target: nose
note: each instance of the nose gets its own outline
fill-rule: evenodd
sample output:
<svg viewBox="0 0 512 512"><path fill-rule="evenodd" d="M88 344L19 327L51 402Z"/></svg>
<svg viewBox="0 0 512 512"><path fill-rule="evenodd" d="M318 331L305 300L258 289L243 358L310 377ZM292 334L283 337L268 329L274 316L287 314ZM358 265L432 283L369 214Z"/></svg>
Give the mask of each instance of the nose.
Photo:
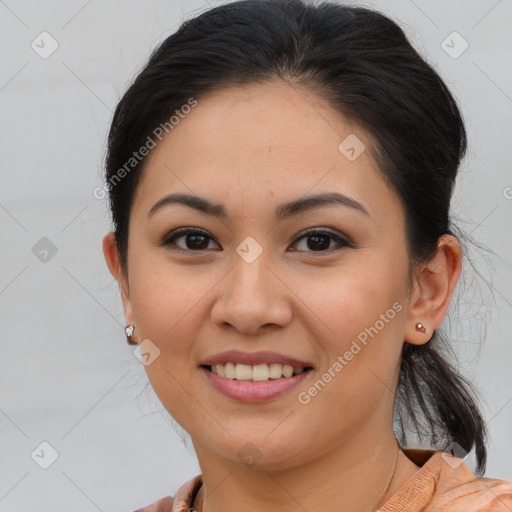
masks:
<svg viewBox="0 0 512 512"><path fill-rule="evenodd" d="M246 334L255 334L259 331L267 331L288 325L292 318L292 304L288 296L289 291L277 277L277 273L270 262L262 255L250 264L239 257L235 262L234 267L222 280L216 288L218 295L211 311L211 318L214 324L223 329L233 329Z"/></svg>

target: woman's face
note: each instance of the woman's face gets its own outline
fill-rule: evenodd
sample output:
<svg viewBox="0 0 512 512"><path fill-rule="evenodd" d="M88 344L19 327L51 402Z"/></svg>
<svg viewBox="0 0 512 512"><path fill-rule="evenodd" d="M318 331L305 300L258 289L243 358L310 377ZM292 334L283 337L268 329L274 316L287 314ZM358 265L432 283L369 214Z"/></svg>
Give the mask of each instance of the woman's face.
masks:
<svg viewBox="0 0 512 512"><path fill-rule="evenodd" d="M205 454L238 464L256 462L267 468L291 467L358 442L371 446L377 433L390 432L395 388L409 305L404 211L395 193L386 185L369 153L369 134L348 121L314 93L279 82L221 89L201 99L151 152L134 200L129 227L128 270L124 300L126 320L136 326L134 337L146 355L148 376L163 405L179 424L188 431L200 456ZM171 194L194 196L196 202L161 201ZM295 366L296 376L266 379L289 370ZM195 229L198 233L182 232L171 239L171 234L181 228ZM223 363L216 373L208 367L212 363ZM216 206L203 209L206 202ZM312 228L319 233L304 234Z"/></svg>

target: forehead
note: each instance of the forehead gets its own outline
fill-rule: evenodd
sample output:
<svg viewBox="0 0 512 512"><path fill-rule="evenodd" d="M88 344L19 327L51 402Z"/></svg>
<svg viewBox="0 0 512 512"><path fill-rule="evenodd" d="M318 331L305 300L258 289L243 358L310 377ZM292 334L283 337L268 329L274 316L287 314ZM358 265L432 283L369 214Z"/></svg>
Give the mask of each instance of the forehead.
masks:
<svg viewBox="0 0 512 512"><path fill-rule="evenodd" d="M236 203L247 205L252 202L296 198L315 190L338 190L348 195L357 196L372 210L378 202L388 208L397 203L395 193L387 187L370 153L371 136L334 109L322 98L308 89L277 81L265 83L226 87L197 99L197 105L187 113L149 154L135 200L139 206L147 210L167 191L181 191L223 200L227 198ZM383 195L387 195L388 205L382 203Z"/></svg>

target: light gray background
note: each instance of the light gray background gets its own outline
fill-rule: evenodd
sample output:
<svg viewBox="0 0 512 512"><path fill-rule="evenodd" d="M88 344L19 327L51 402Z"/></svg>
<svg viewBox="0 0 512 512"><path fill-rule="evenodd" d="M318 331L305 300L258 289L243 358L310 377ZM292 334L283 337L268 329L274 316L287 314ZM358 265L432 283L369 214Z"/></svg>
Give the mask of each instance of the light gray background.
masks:
<svg viewBox="0 0 512 512"><path fill-rule="evenodd" d="M93 189L101 184L105 139L114 106L155 45L176 29L183 20L220 2L178 1L26 1L0 0L2 64L0 73L1 157L0 220L1 224L0 325L0 510L33 511L130 511L176 491L177 487L200 471L190 445L184 446L148 385L144 369L125 342L123 313L117 287L106 267L101 250L101 238L110 226L106 205L92 196ZM458 181L454 207L464 229L492 249L488 262L476 253L473 257L486 279L493 279L494 296L485 285L476 289L468 279L468 292L459 313L466 318L453 342L463 370L480 388L491 436L487 476L512 480L512 378L511 374L512 264L512 205L511 140L512 102L511 41L512 7L511 0L443 1L396 0L365 2L397 20L423 55L437 68L460 102L469 133L470 151ZM42 469L30 456L43 440L49 442L60 455L48 469ZM45 60L30 47L43 30L49 32L60 47ZM470 44L462 55L454 60L442 47L443 41L455 30ZM58 252L44 263L31 250L42 237L50 238ZM485 301L490 308L471 306Z"/></svg>

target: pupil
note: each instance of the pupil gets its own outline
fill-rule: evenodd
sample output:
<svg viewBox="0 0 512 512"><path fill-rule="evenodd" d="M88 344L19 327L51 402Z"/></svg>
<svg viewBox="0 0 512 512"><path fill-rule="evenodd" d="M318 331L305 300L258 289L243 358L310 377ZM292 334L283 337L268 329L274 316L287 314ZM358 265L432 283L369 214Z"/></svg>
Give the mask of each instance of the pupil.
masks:
<svg viewBox="0 0 512 512"><path fill-rule="evenodd" d="M325 235L313 235L309 237L308 242L308 248L313 249L321 250L325 250L329 248L329 237ZM312 244L309 243L310 240L314 240L317 241ZM323 239L324 243L322 244L321 242ZM319 239L321 241L318 243ZM316 248L315 246L316 243Z"/></svg>
<svg viewBox="0 0 512 512"><path fill-rule="evenodd" d="M189 248L203 249L207 247L208 246L208 242L204 243L206 239L207 238L203 235L199 234L193 234L188 236L190 237L187 239L187 246ZM203 242L201 245L201 238ZM191 244L189 243L191 240Z"/></svg>

